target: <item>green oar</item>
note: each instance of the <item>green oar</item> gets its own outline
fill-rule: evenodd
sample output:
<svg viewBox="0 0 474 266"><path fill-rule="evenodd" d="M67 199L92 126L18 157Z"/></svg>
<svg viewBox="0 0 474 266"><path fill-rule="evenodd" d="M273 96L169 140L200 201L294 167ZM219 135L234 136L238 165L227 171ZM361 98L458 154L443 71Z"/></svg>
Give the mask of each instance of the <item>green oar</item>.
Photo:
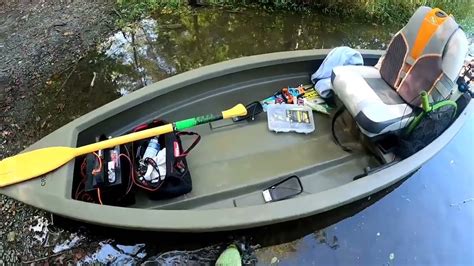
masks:
<svg viewBox="0 0 474 266"><path fill-rule="evenodd" d="M188 119L141 131L106 140L99 142L76 148L68 147L54 147L44 148L19 154L0 161L0 187L6 186L24 181L40 176L58 168L76 157L100 150L147 138L172 132L176 130L181 130L214 121L246 115L247 111L243 104L239 104L228 110L224 111L219 115L212 114Z"/></svg>

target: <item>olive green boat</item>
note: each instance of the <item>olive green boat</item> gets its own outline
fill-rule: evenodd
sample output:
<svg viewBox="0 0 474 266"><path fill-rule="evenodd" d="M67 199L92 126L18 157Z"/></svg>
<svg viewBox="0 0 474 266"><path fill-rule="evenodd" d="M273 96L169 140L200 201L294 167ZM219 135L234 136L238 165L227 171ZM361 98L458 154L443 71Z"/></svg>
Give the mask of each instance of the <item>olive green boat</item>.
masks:
<svg viewBox="0 0 474 266"><path fill-rule="evenodd" d="M464 123L474 107L472 101L445 132L425 148L403 160L359 179L353 180L355 176L361 174L367 166L375 167L380 164L372 154L360 149L350 153L344 151L333 142L330 129L331 119L328 115L313 113L317 131L311 134L277 133L268 130L266 119L262 117L250 122L246 121L215 129L208 126L197 127L196 131L201 134L202 140L187 158L193 181L193 189L190 193L170 200L154 201L138 194L135 205L124 207L108 206L74 200L72 196L75 160L43 177L1 189L0 193L10 196L25 203L71 219L108 226L132 229L167 231L219 231L253 227L297 219L326 211L363 198L383 189L410 175L448 144ZM292 84L308 84L310 75L320 65L329 50L310 50L304 51L284 52L240 58L212 65L171 77L116 100L71 122L32 145L28 150L51 146L78 146L93 142L97 131L114 136L122 134L131 128L155 117L161 117L171 121L228 108L239 102L250 102L270 96L277 89ZM293 198L266 204L261 191L278 181L292 175L298 175L305 192ZM361 51L367 64L375 64L382 53L381 51Z"/></svg>
<svg viewBox="0 0 474 266"><path fill-rule="evenodd" d="M293 132L279 133L269 130L267 115L263 113L243 121L223 120L192 128L201 135L201 141L187 157L187 164L192 180L192 190L185 194L166 199L152 199L146 191L133 187L128 203L115 206L102 202L99 189L96 200L84 200L77 196L83 169L80 157L41 177L2 188L0 193L61 216L89 223L113 227L140 230L192 232L221 231L255 227L308 217L351 203L380 191L411 175L447 145L465 123L474 110L474 101L470 101L472 95L456 84L466 67L467 39L452 17L437 9L420 7L402 30L395 35L386 51L360 50L365 65L346 65L333 67L330 81L338 109L334 109L328 114L313 112L315 131L304 135ZM265 99L281 88L312 83L310 77L323 63L330 50L305 50L249 56L207 66L168 78L113 101L67 124L29 147L26 151L53 146L79 147L96 142L97 135L120 136L141 125L157 118L170 122L227 109L238 103L250 103ZM297 176L302 190L279 198L276 202L269 190L280 188L277 184L291 176ZM399 153L400 147L411 147L411 152ZM183 146L190 146L190 139L183 139ZM450 106L453 114L445 115Z"/></svg>

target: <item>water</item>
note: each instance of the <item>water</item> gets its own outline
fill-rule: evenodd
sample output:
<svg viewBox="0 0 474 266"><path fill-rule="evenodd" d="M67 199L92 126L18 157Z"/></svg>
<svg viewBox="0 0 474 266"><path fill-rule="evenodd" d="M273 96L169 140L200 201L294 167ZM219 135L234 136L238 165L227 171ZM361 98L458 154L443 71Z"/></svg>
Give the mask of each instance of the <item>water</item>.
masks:
<svg viewBox="0 0 474 266"><path fill-rule="evenodd" d="M261 245L252 255L257 257L258 264L268 264L278 262L282 265L333 264L381 265L404 264L436 264L445 265L474 264L474 217L473 154L474 115L452 142L413 176L389 189L362 201L324 214L285 224L228 234L209 234L197 236L160 234L149 236L112 231L108 236L125 234L130 245L146 242L148 256L158 255L165 250L199 248L236 239L242 239L248 245ZM36 100L35 109L38 116L32 123L38 138L77 117L121 96L169 76L212 63L247 55L288 50L320 48L327 48L344 45L360 48L383 49L398 26L384 26L354 22L312 14L305 15L288 13L269 14L258 11L233 12L222 10L199 9L195 11L186 10L178 12L165 10L116 33L96 51L86 57L77 65L52 78ZM196 253L177 252L173 255L177 258ZM216 254L207 250L205 261Z"/></svg>
<svg viewBox="0 0 474 266"><path fill-rule="evenodd" d="M322 264L327 265L341 264L372 265L385 265L389 264L404 265L474 265L474 175L473 171L474 153L472 149L474 142L474 116L471 115L466 124L449 145L433 158L416 173L392 192L371 206L351 217L329 226L315 233L310 232L305 236L295 242L266 248L258 252L262 264L269 263L274 256L278 257L282 265ZM337 247L331 246L335 236L337 240ZM322 230L326 238L321 237Z"/></svg>
<svg viewBox="0 0 474 266"><path fill-rule="evenodd" d="M392 26L384 26L346 21L342 19L309 14L285 13L269 14L261 11L249 10L242 12L234 12L216 9L199 9L195 11L185 10L176 13L166 9L153 17L145 19L114 34L94 52L87 56L76 65L51 78L34 104L36 116L30 121L38 138L50 132L73 119L123 95L175 74L210 64L247 55L299 49L328 48L344 45L361 48L379 49L384 47L397 28Z"/></svg>

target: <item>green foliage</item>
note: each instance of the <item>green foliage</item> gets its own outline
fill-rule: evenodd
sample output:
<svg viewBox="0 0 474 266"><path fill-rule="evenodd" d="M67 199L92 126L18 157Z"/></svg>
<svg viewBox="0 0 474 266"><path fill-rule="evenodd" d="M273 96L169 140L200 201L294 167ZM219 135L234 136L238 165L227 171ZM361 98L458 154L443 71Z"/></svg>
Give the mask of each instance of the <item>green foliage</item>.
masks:
<svg viewBox="0 0 474 266"><path fill-rule="evenodd" d="M155 10L163 6L163 1L159 0L117 0L118 12L120 18L118 22L118 27L124 27L130 22L138 19L149 14ZM171 2L179 2L177 1L168 1ZM178 4L175 5L178 6Z"/></svg>
<svg viewBox="0 0 474 266"><path fill-rule="evenodd" d="M399 0L363 0L345 1L324 0L319 1L321 6L324 6L323 12L334 14L343 14L349 16L353 16L358 18L371 20L375 22L394 23L406 22L408 19L418 7L423 5L433 7L437 7L442 9L448 13L454 14L458 21L464 22L472 19L474 7L473 1L469 0ZM472 20L470 24L472 25Z"/></svg>
<svg viewBox="0 0 474 266"><path fill-rule="evenodd" d="M199 2L213 6L223 6L239 11L248 7L256 7L261 8L269 12L278 11L319 12L346 18L354 18L377 23L389 24L400 23L405 23L411 15L419 6L424 5L432 7L438 7L456 16L457 20L463 25L468 32L474 32L474 1L470 0L359 0L354 0L350 1L340 0L239 0L202 0ZM130 22L161 8L175 8L188 6L188 0L117 0L117 2L121 16L120 22Z"/></svg>

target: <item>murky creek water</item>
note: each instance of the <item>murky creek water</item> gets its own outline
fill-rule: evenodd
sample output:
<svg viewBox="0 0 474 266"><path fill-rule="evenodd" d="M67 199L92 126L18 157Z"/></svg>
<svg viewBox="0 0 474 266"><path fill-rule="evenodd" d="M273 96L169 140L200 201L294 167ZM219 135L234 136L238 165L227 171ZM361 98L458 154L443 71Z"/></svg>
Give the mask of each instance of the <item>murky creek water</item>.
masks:
<svg viewBox="0 0 474 266"><path fill-rule="evenodd" d="M344 45L360 48L383 49L398 26L385 26L347 21L342 19L310 14L305 15L288 13L269 14L257 11L233 12L221 10L200 9L195 11L183 11L178 14L165 10L116 33L94 52L60 75L52 77L35 103L36 116L32 124L39 136L44 135L73 119L121 96L169 76L212 63L247 55L289 50L323 48L329 48ZM389 190L378 194L368 199L334 211L299 221L243 233L250 242L262 245L255 253L260 264L278 263L286 265L321 264L348 264L371 265L398 264L474 264L474 215L473 152L474 116L469 121L452 143L413 176ZM155 245L171 250L160 238L153 241L146 239L146 245L152 250L160 251ZM192 246L203 247L198 238L191 238ZM130 237L128 243L142 243L143 239ZM180 249L179 244L172 247Z"/></svg>
<svg viewBox="0 0 474 266"><path fill-rule="evenodd" d="M302 49L329 48L341 45L373 49L384 48L391 35L396 31L396 27L391 27L345 21L339 18L323 17L319 15L285 13L269 14L257 11L233 12L218 10L200 9L194 12L186 10L179 13L170 13L165 10L151 18L145 19L114 34L94 52L69 69L65 69L61 75L52 77L47 83L42 94L36 99L35 110L37 116L33 122L39 135L43 135L75 118L125 94L175 74L210 64L242 56L280 51Z"/></svg>

